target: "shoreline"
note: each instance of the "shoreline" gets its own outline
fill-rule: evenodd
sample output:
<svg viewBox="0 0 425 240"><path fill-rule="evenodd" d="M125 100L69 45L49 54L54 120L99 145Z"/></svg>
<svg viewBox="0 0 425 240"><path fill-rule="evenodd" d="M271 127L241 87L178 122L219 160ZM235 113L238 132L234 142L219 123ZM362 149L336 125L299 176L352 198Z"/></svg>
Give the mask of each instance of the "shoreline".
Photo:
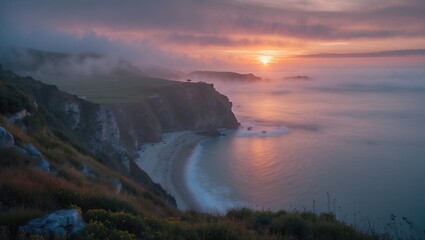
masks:
<svg viewBox="0 0 425 240"><path fill-rule="evenodd" d="M135 160L136 164L150 176L154 182L159 184L171 195L175 198L178 209L183 211L192 210L200 210L200 206L190 191L186 181L186 168L190 157L195 147L203 140L209 138L207 136L195 133L191 131L181 131L162 134L162 142L143 144L142 148L138 151L139 157Z"/></svg>

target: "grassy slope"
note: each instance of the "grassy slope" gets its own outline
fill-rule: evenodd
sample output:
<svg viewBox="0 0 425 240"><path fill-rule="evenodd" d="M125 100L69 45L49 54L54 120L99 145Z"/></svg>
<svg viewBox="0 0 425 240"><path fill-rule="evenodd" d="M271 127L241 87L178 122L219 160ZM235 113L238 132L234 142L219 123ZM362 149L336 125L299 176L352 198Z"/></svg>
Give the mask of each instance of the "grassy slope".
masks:
<svg viewBox="0 0 425 240"><path fill-rule="evenodd" d="M13 134L17 145L23 146L30 143L37 147L49 161L52 168L58 173L57 177L37 169L37 161L12 150L4 149L0 151L0 239L16 238L23 239L49 239L49 236L24 236L17 233L18 226L22 225L31 219L42 216L52 211L67 208L80 208L87 225L84 231L73 238L80 239L242 239L374 239L373 237L359 232L349 226L338 221L330 214L317 215L306 212L284 212L254 211L247 209L232 210L225 216L218 216L193 212L182 213L166 204L156 195L137 183L104 166L90 155L73 147L77 145L54 135L38 112L24 120L31 130L29 134L8 123L4 115L11 111L9 108L1 108L0 124ZM29 105L25 93L18 89L12 95L9 88L2 96L3 101L16 103L13 112ZM123 184L123 189L119 194L115 194L115 190L111 183L111 179L119 179ZM81 170L84 164L92 170L96 177L90 177L83 174Z"/></svg>
<svg viewBox="0 0 425 240"><path fill-rule="evenodd" d="M141 99L151 96L154 89L162 86L179 84L179 82L168 80L146 77L131 77L127 78L114 79L108 78L100 78L98 80L75 82L71 85L66 83L58 83L58 87L63 90L82 97L85 97L91 101L97 103L138 103Z"/></svg>

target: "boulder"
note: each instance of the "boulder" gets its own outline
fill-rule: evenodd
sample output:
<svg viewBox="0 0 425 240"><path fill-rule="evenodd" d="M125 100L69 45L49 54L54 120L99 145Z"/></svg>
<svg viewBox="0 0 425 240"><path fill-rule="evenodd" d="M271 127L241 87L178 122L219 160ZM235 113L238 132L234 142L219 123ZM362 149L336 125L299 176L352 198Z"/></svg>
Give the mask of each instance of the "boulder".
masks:
<svg viewBox="0 0 425 240"><path fill-rule="evenodd" d="M29 155L32 156L37 157L41 157L43 156L41 152L31 144L27 144L26 149Z"/></svg>
<svg viewBox="0 0 425 240"><path fill-rule="evenodd" d="M32 220L25 225L20 227L19 230L24 233L35 234L51 234L55 235L64 236L68 234L73 235L81 231L85 226L85 224L83 220L80 212L76 209L71 209L69 210L62 210L54 212L46 216Z"/></svg>
<svg viewBox="0 0 425 240"><path fill-rule="evenodd" d="M58 173L55 171L51 169L50 164L46 159L42 158L38 163L38 167L39 169L48 173L54 176L57 176Z"/></svg>
<svg viewBox="0 0 425 240"><path fill-rule="evenodd" d="M84 164L81 173L82 171L82 174L90 178L95 178L95 175L88 166Z"/></svg>
<svg viewBox="0 0 425 240"><path fill-rule="evenodd" d="M112 179L111 182L112 185L115 189L115 194L119 194L121 191L123 186L120 180L116 179Z"/></svg>
<svg viewBox="0 0 425 240"><path fill-rule="evenodd" d="M20 153L24 155L28 155L28 152L24 149L18 146L15 145L11 147L13 148L11 149L15 150L15 151Z"/></svg>
<svg viewBox="0 0 425 240"><path fill-rule="evenodd" d="M14 139L12 134L7 131L7 130L2 127L0 127L0 148L12 147L14 144Z"/></svg>
<svg viewBox="0 0 425 240"><path fill-rule="evenodd" d="M44 159L41 159L39 163L38 162L38 167L42 170L44 171L51 172L50 165L48 161Z"/></svg>

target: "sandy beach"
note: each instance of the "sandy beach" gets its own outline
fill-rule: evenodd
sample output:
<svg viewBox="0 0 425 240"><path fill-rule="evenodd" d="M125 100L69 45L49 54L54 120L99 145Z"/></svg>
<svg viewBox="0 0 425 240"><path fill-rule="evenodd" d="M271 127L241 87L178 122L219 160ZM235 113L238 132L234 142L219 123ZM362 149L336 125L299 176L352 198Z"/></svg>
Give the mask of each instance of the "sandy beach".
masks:
<svg viewBox="0 0 425 240"><path fill-rule="evenodd" d="M169 193L176 198L177 206L180 210L199 209L199 207L189 190L185 181L185 169L190 156L197 143L207 138L207 136L202 135L189 131L182 131L180 132L176 132L163 134L161 142L152 144L144 144L139 152L139 157L136 161L137 165L142 169L147 172L154 182L158 183Z"/></svg>

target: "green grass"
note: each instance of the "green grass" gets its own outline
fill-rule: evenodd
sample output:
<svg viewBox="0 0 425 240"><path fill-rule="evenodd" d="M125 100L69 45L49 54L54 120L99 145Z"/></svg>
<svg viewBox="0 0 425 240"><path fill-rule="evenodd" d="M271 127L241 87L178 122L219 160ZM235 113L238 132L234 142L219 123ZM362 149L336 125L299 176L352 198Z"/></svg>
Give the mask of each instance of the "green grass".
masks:
<svg viewBox="0 0 425 240"><path fill-rule="evenodd" d="M34 107L29 100L29 99L25 93L20 89L10 85L0 80L0 114L12 113L12 114L20 111L24 109L26 109L31 112L34 111Z"/></svg>
<svg viewBox="0 0 425 240"><path fill-rule="evenodd" d="M121 79L119 80L111 79L93 80L71 85L64 83L65 84L58 83L58 87L61 89L81 97L85 97L91 101L98 103L137 103L142 101L155 93L155 89L172 85L181 84L180 82L155 78L143 77L133 77L135 78Z"/></svg>

